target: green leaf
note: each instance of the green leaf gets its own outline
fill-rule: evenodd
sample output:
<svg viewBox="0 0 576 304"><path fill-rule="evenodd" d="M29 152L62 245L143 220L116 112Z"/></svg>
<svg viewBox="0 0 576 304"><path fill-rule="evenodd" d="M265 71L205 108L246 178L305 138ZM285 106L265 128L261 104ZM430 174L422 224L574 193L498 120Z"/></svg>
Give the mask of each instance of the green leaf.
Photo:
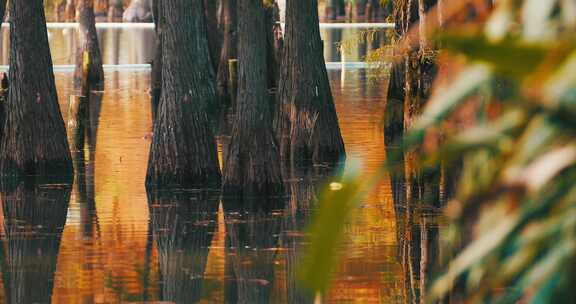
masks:
<svg viewBox="0 0 576 304"><path fill-rule="evenodd" d="M359 177L359 170L351 170L353 171L340 182L333 182L329 184L320 196L318 209L309 228L310 240L310 244L306 250L301 264L299 270L299 277L303 284L312 290L318 292L322 292L326 290L329 284L331 275L337 263L338 257L338 247L344 234L344 227L352 211L363 196L361 189L365 182Z"/></svg>

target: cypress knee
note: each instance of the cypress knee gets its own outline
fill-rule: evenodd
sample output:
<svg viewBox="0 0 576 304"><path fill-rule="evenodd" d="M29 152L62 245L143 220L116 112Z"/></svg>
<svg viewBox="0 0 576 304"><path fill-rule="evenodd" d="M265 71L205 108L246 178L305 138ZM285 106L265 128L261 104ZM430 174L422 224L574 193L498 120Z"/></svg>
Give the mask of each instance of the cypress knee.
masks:
<svg viewBox="0 0 576 304"><path fill-rule="evenodd" d="M59 106L55 84L46 26L46 22L42 0L10 1L11 21L10 32L11 46L9 79L10 83L9 95L6 105L6 120L4 124L4 132L0 147L0 173L5 176L15 176L30 175L45 176L50 175L62 177L67 180L71 177L73 172L71 156L67 140L65 127Z"/></svg>
<svg viewBox="0 0 576 304"><path fill-rule="evenodd" d="M272 130L272 109L267 86L268 72L266 53L267 38L265 24L265 12L261 0L239 0L238 4L239 10L239 85L237 114L233 126L232 134L224 170L224 192L240 192L244 195L261 195L276 194L282 190L282 183L279 152Z"/></svg>
<svg viewBox="0 0 576 304"><path fill-rule="evenodd" d="M317 163L336 164L345 157L345 149L339 126L323 55L323 43L320 37L319 24L317 8L317 0L304 1L288 0L286 11L286 30L279 89L279 107L280 113L276 120L276 126L281 142L281 151L284 157L290 151L291 160L299 163Z"/></svg>
<svg viewBox="0 0 576 304"><path fill-rule="evenodd" d="M149 159L147 178L146 182L148 186L170 186L187 187L220 185L221 176L218 162L216 142L210 127L207 111L209 106L213 106L216 100L215 80L210 60L202 0L173 0L162 2L162 84L160 101L157 111L153 137Z"/></svg>

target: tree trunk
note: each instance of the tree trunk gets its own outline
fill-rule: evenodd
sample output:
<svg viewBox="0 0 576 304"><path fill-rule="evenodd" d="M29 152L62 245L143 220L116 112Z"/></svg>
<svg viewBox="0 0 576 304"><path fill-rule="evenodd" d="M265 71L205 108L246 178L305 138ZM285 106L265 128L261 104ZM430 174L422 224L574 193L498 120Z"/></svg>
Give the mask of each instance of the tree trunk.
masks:
<svg viewBox="0 0 576 304"><path fill-rule="evenodd" d="M163 51L162 58L162 91L155 124L148 167L147 182L148 186L198 186L219 185L221 177L217 155L216 143L210 127L207 111L216 101L216 92L213 73L210 60L202 0L173 0L162 3L161 15L164 19L162 34Z"/></svg>
<svg viewBox="0 0 576 304"><path fill-rule="evenodd" d="M8 100L6 106L6 120L4 126L4 134L0 147L0 171L4 176L33 175L43 176L54 175L67 179L73 175L71 156L67 140L65 127L58 103L58 99L55 84L42 0L30 0L26 1L10 1L12 14L10 30L11 44L10 67L10 87Z"/></svg>
<svg viewBox="0 0 576 304"><path fill-rule="evenodd" d="M267 50L266 43L265 10L260 0L239 0L239 78L238 109L233 127L231 140L224 170L224 191L251 195L276 194L282 190L282 182L279 151L273 134L272 123L272 109L268 89L268 72L266 54Z"/></svg>
<svg viewBox="0 0 576 304"><path fill-rule="evenodd" d="M78 37L79 45L76 55L75 85L78 89L81 83L83 66L85 64L84 60L89 60L87 80L87 85L91 88L98 90L103 90L104 86L104 73L102 65L102 59L96 28L95 23L94 4L94 0L78 0L77 15L77 21L79 25ZM84 53L88 53L87 59Z"/></svg>
<svg viewBox="0 0 576 304"><path fill-rule="evenodd" d="M207 37L209 45L210 51L210 55L214 70L214 72L218 70L219 61L221 52L222 44L222 34L218 26L218 0L204 0L205 4L205 15L207 26Z"/></svg>
<svg viewBox="0 0 576 304"><path fill-rule="evenodd" d="M123 0L110 0L109 4L108 19L109 22L118 22L122 21L122 19L124 11L124 7Z"/></svg>
<svg viewBox="0 0 576 304"><path fill-rule="evenodd" d="M156 119L156 114L158 106L160 102L162 83L162 17L161 19L162 1L160 0L153 0L153 4L152 9L154 19L156 38L156 50L154 58L152 62L151 81L151 101L152 121L154 122Z"/></svg>
<svg viewBox="0 0 576 304"><path fill-rule="evenodd" d="M280 68L282 57L281 57L283 46L283 40L282 29L280 25L280 14L278 5L274 1L272 4L265 7L265 27L267 56L268 76L268 87L275 90L277 89L280 72Z"/></svg>
<svg viewBox="0 0 576 304"><path fill-rule="evenodd" d="M94 12L96 17L97 18L106 18L108 13L109 7L109 0L95 0Z"/></svg>
<svg viewBox="0 0 576 304"><path fill-rule="evenodd" d="M6 6L7 0L0 0L0 24L4 21L5 17L6 10Z"/></svg>
<svg viewBox="0 0 576 304"><path fill-rule="evenodd" d="M217 80L217 84L219 100L219 107L222 109L231 106L232 96L236 94L236 92L229 92L230 85L229 72L229 67L228 63L230 59L237 59L238 43L238 30L237 7L237 0L222 0L222 18L224 22L223 44L221 52L220 61L218 65Z"/></svg>
<svg viewBox="0 0 576 304"><path fill-rule="evenodd" d="M345 149L339 126L323 55L323 43L320 37L319 24L317 8L317 0L303 1L291 0L287 2L286 17L286 32L279 91L279 113L276 119L276 125L281 141L281 153L286 157L289 149L292 161L336 164L345 157Z"/></svg>

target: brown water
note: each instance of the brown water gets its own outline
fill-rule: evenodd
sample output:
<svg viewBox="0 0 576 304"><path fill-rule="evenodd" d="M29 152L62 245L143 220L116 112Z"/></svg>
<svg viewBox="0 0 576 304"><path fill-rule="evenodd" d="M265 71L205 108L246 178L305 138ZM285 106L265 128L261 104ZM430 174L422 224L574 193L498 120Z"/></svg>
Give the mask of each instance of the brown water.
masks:
<svg viewBox="0 0 576 304"><path fill-rule="evenodd" d="M151 124L149 88L149 71L108 71L106 75L106 89L100 106L96 139L87 152L85 175L77 178L68 202L67 190L45 190L18 189L15 194L2 194L2 277L1 302L21 303L111 303L126 301L164 301L180 303L311 303L314 299L298 283L295 274L298 257L305 242L305 226L315 205L315 193L319 188L317 175L299 172L291 176L287 183L287 198L271 210L240 208L229 198L221 199L215 191L186 191L147 196L144 181L149 151ZM346 236L332 286L324 299L329 303L407 303L417 284L407 285L408 277L418 280L417 273L409 273L397 234L396 214L389 180L385 179L358 208L346 228ZM363 174L370 175L386 157L381 120L386 94L386 79L365 70L329 71L343 135L349 155L363 160ZM61 108L66 110L72 84L72 73L56 73Z"/></svg>

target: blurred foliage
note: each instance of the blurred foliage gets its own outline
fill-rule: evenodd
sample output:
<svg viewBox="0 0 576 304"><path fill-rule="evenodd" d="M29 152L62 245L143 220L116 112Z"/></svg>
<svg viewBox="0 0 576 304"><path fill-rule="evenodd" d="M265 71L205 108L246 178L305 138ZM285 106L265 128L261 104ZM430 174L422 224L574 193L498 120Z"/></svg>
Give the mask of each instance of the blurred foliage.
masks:
<svg viewBox="0 0 576 304"><path fill-rule="evenodd" d="M449 168L456 163L462 164L457 193L444 209L450 221L448 229L452 248L460 249L453 259L447 263L428 293L431 302L458 294L473 302L515 303L519 301L533 303L569 303L576 278L576 184L572 181L576 176L576 38L576 2L569 0L499 0L486 22L471 23L464 27L449 25L438 36L443 49L452 54L453 59L464 64L455 75L450 75L450 82L437 89L426 105L424 112L404 138L404 149L419 147L430 134L429 130L443 130L446 137L439 148L422 155L421 164L441 163ZM363 198L361 194L352 195L347 191L337 191L324 197L317 218L311 229L313 234L308 257L320 257L318 251L333 250L321 235L328 230L340 233L343 229L325 225L345 225L342 221L325 219L340 216L343 208L334 208L334 204L351 207ZM466 125L450 129L450 122L460 109L473 104L475 117L469 117ZM325 288L325 278L313 272L317 264L305 263L304 271L309 274L308 285L318 290ZM342 189L360 188L366 182L359 178L343 181ZM446 7L458 1L444 1ZM381 171L391 169L386 163Z"/></svg>

